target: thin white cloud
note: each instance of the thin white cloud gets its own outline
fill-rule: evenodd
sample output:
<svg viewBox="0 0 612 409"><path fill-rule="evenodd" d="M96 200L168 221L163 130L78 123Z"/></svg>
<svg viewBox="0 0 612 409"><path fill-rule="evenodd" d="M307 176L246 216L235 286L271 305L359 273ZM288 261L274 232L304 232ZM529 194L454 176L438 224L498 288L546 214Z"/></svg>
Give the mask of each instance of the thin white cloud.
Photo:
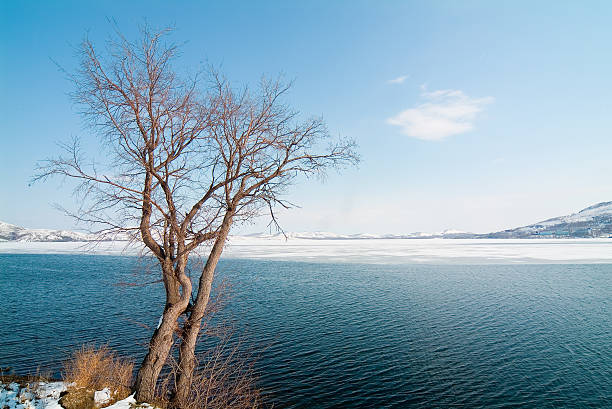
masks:
<svg viewBox="0 0 612 409"><path fill-rule="evenodd" d="M403 75L398 77L387 81L390 84L400 84L404 83L406 79L408 79L409 76L407 75Z"/></svg>
<svg viewBox="0 0 612 409"><path fill-rule="evenodd" d="M473 98L469 97L459 90L447 90L427 91L425 87L421 87L421 97L427 101L415 107L403 111L392 117L387 119L388 124L400 127L402 133L408 136L424 140L441 140L450 136L467 132L474 129L474 121L479 113L483 111L486 106L494 101L493 97Z"/></svg>

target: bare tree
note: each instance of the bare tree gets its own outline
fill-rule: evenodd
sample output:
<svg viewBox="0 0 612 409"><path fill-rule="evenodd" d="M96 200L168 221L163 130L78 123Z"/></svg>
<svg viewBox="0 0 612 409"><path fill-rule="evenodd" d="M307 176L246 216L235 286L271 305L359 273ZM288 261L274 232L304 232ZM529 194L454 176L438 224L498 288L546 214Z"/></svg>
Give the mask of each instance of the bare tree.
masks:
<svg viewBox="0 0 612 409"><path fill-rule="evenodd" d="M330 168L353 164L358 161L352 140L331 140L322 119L304 120L282 100L291 86L279 80L262 80L256 91L233 88L223 76L213 70L183 81L172 64L177 56L177 46L167 42L167 30L154 33L144 28L140 42L132 42L118 33L101 56L87 38L80 46L81 68L70 77L76 87L73 96L89 126L102 141L102 151L97 162L85 162L78 140L64 146L65 154L40 164L36 180L58 175L79 181L76 191L82 204L73 216L98 228L100 233L129 235L140 242L158 260L165 289L166 301L161 321L151 338L148 352L139 370L135 386L138 400L145 401L153 398L157 380L177 337L179 345L178 375L173 400L177 407L190 390L195 364L195 347L209 299L215 270L232 226L264 213L270 214L272 224L277 225L274 209L278 206L289 207L280 196L300 175L322 175ZM186 271L190 255L203 245L209 252L196 286Z"/></svg>

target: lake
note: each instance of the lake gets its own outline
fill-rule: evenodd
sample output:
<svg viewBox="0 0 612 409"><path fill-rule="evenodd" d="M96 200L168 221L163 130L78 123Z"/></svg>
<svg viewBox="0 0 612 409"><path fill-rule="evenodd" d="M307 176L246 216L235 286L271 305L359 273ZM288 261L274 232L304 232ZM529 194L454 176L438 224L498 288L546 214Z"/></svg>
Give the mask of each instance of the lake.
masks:
<svg viewBox="0 0 612 409"><path fill-rule="evenodd" d="M230 285L230 299L219 318L232 323L258 356L256 366L267 402L279 408L382 408L467 406L472 407L612 407L612 264L360 264L230 259L220 262L217 278ZM142 360L146 343L160 316L163 291L159 284L134 286L117 285L124 282L145 284L158 278L141 272L148 267L133 256L54 254L0 254L0 295L4 301L0 313L0 367L10 367L19 374L47 371L59 376L62 360L75 348L86 342L106 343L123 354Z"/></svg>

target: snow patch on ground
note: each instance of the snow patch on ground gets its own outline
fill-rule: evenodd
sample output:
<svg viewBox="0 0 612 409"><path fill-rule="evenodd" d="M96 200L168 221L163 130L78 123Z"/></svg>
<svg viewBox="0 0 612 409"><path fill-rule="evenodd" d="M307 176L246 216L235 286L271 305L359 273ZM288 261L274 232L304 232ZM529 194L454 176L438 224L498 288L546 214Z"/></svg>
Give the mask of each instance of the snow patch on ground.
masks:
<svg viewBox="0 0 612 409"><path fill-rule="evenodd" d="M22 387L18 384L13 382L9 384L4 384L0 383L0 408L5 409L63 409L59 402L61 392L66 391L66 385L62 382L52 382L48 383L42 382L34 384L30 387ZM105 408L110 409L132 409L136 405L136 401L132 395ZM155 409L155 407L145 404L140 404L138 408L146 408ZM98 391L97 394L102 395L105 391Z"/></svg>
<svg viewBox="0 0 612 409"><path fill-rule="evenodd" d="M64 382L52 382L48 383L42 382L36 384L30 387L22 387L17 383L14 382L9 384L0 384L0 408L17 409L63 409L59 403L60 393L66 390Z"/></svg>

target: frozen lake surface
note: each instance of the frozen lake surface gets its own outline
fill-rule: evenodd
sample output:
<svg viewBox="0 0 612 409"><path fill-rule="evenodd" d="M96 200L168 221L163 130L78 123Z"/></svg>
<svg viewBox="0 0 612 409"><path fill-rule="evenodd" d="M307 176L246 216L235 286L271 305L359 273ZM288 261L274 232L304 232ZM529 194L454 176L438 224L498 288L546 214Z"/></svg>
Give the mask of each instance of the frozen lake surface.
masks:
<svg viewBox="0 0 612 409"><path fill-rule="evenodd" d="M612 239L360 239L356 240L312 239L257 238L241 236L236 236L231 239L224 252L224 258L258 259L288 261L300 261L389 264L423 263L428 264L492 264L539 263L612 263ZM127 246L125 242L104 242L94 246L90 244L73 242L56 243L34 242L0 242L0 253L25 254L80 254L84 252L93 254L128 255L139 254L140 248L133 246Z"/></svg>

